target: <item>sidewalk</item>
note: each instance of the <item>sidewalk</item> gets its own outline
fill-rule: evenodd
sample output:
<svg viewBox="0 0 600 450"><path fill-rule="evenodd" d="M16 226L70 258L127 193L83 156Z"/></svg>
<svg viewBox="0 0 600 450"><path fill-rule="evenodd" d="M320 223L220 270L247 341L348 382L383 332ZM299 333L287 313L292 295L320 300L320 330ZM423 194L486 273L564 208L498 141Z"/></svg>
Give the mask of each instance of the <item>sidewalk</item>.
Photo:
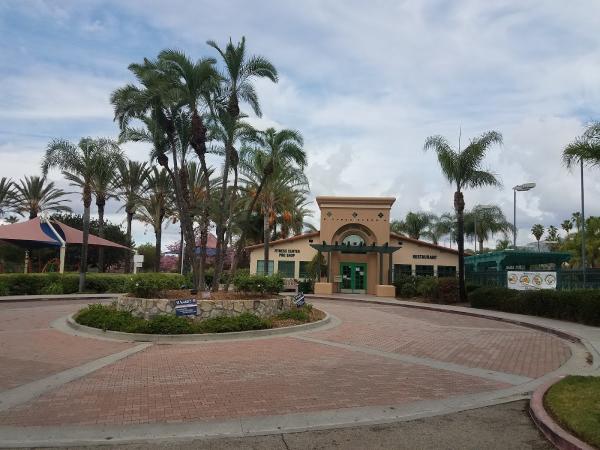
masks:
<svg viewBox="0 0 600 450"><path fill-rule="evenodd" d="M316 299L361 302L368 302L376 304L390 305L467 315L504 321L520 325L532 327L558 335L564 338L581 342L592 356L593 360L591 367L594 372L600 373L600 327L594 327L572 322L563 321L541 317L509 313L491 310L480 309L469 307L416 302L394 299L389 299L368 295L353 294L349 295L338 294L324 295L307 294L306 299Z"/></svg>
<svg viewBox="0 0 600 450"><path fill-rule="evenodd" d="M97 293L81 294L77 293L75 294L43 295L28 295L6 296L0 297L0 304L3 302L23 302L46 301L82 300L114 299L123 294L115 293Z"/></svg>

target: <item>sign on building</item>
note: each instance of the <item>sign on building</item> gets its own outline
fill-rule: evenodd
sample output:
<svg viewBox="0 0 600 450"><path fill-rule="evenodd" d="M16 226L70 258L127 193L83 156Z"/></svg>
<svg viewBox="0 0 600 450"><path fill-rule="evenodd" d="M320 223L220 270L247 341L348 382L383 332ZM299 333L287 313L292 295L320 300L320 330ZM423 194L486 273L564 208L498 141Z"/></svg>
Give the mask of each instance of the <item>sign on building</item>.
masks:
<svg viewBox="0 0 600 450"><path fill-rule="evenodd" d="M555 272L516 271L507 271L507 284L508 288L518 290L529 290L552 289L556 289L557 281L557 273Z"/></svg>
<svg viewBox="0 0 600 450"><path fill-rule="evenodd" d="M175 300L175 310L176 316L197 316L197 303L196 299L183 299L181 300Z"/></svg>

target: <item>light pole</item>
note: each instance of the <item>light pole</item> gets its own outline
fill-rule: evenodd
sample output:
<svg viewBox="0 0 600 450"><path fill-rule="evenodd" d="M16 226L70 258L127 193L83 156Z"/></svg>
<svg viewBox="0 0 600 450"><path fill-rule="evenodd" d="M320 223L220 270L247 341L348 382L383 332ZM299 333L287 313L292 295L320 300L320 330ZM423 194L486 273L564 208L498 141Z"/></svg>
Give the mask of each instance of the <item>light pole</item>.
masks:
<svg viewBox="0 0 600 450"><path fill-rule="evenodd" d="M581 178L581 243L582 263L583 285L584 290L586 286L586 260L585 237L585 221L584 198L584 163L583 158L580 158Z"/></svg>
<svg viewBox="0 0 600 450"><path fill-rule="evenodd" d="M477 217L478 213L484 211L494 209L494 205L476 205L473 209L474 228L475 246L475 251L477 254L477 244L478 240L477 231ZM482 248L480 248L480 251L482 251Z"/></svg>
<svg viewBox="0 0 600 450"><path fill-rule="evenodd" d="M525 183L523 184L517 185L513 187L514 196L513 211L513 248L515 251L517 247L516 242L517 237L516 216L516 191L528 191L536 187L536 183Z"/></svg>

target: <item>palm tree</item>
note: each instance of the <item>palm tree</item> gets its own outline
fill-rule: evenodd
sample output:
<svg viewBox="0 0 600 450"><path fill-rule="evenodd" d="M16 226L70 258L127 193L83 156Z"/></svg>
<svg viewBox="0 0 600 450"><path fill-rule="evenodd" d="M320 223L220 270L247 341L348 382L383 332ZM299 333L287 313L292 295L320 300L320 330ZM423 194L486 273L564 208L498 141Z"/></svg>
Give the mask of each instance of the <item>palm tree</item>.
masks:
<svg viewBox="0 0 600 450"><path fill-rule="evenodd" d="M582 221L581 217L581 212L573 212L572 215L571 222L576 225L574 226L577 228L577 232L580 232Z"/></svg>
<svg viewBox="0 0 600 450"><path fill-rule="evenodd" d="M567 146L563 152L563 161L570 169L572 166L581 162L591 165L600 165L600 122L594 122L588 126L582 136L578 138Z"/></svg>
<svg viewBox="0 0 600 450"><path fill-rule="evenodd" d="M120 197L124 200L124 209L126 213L126 233L128 245L131 249L132 243L131 234L131 230L133 218L137 209L140 205L142 196L146 189L146 180L149 174L149 168L146 162L141 162L129 160L122 160L118 167L118 178L116 183ZM132 266L132 254L128 254L125 272L129 273Z"/></svg>
<svg viewBox="0 0 600 450"><path fill-rule="evenodd" d="M453 214L449 213L445 213L438 217L434 217L433 221L429 228L425 233L428 239L431 239L434 244L438 245L440 240L445 236L450 235L450 242L452 242L455 226L455 219Z"/></svg>
<svg viewBox="0 0 600 450"><path fill-rule="evenodd" d="M457 238L459 257L459 296L462 301L466 301L466 294L464 274L464 209L465 205L463 193L463 189L490 186L501 186L500 182L494 174L482 168L483 159L490 146L496 143L502 144L502 135L495 131L490 131L471 141L464 150L453 150L447 140L441 136L431 136L426 139L424 150L434 150L437 154L438 161L444 175L450 183L455 184L454 204L457 220Z"/></svg>
<svg viewBox="0 0 600 450"><path fill-rule="evenodd" d="M548 226L547 235L547 240L550 241L554 242L558 241L559 238L558 233L558 228L553 225Z"/></svg>
<svg viewBox="0 0 600 450"><path fill-rule="evenodd" d="M533 234L536 239L537 242L538 252L540 251L540 240L543 235L545 231L543 225L539 224L534 224L531 229L532 234Z"/></svg>
<svg viewBox="0 0 600 450"><path fill-rule="evenodd" d="M107 200L111 198L118 199L118 169L124 162L125 158L118 148L117 144L113 142L113 150L109 153L100 153L98 156L94 173L91 180L92 191L96 199L96 204L98 212L98 233L99 237L104 238L104 221L105 207ZM98 260L97 264L100 272L104 272L104 248L99 246L98 253ZM75 182L74 184L81 187L80 182Z"/></svg>
<svg viewBox="0 0 600 450"><path fill-rule="evenodd" d="M570 220L564 220L561 224L561 228L566 232L567 236L568 236L570 232L573 227L573 222Z"/></svg>
<svg viewBox="0 0 600 450"><path fill-rule="evenodd" d="M173 215L175 211L171 208L172 202L172 183L168 174L165 169L159 170L154 167L147 178L146 195L142 198L140 206L137 210L134 217L138 220L148 225L152 226L155 234L155 264L154 271L159 273L160 269L161 248L162 240L162 230L165 219Z"/></svg>
<svg viewBox="0 0 600 450"><path fill-rule="evenodd" d="M92 182L97 165L105 158L110 158L112 154L116 158L121 158L121 152L112 140L100 138L98 139L84 138L76 145L63 139L55 139L49 143L42 164L42 171L45 176L51 168L57 168L61 170L65 178L73 184L81 187L84 208L83 223L83 239L81 255L79 283L79 291L83 292L85 288L85 277L87 269L88 242L89 236L90 208L92 197Z"/></svg>
<svg viewBox="0 0 600 450"><path fill-rule="evenodd" d="M413 239L419 239L433 223L435 216L432 214L421 212L413 213L415 212L408 212L403 221L398 221L392 225L394 231L404 234Z"/></svg>
<svg viewBox="0 0 600 450"><path fill-rule="evenodd" d="M54 182L47 182L46 176L26 176L15 185L16 195L15 206L18 213L23 216L27 213L30 220L36 217L42 212L71 212L71 208L62 203L68 201L65 197L68 193L56 187Z"/></svg>
<svg viewBox="0 0 600 450"><path fill-rule="evenodd" d="M302 172L306 164L306 153L302 147L303 139L298 131L287 129L277 131L273 128L269 128L259 134L257 146L246 148L241 157L242 171L253 175L254 184L251 199L247 206L245 222L249 222L255 207L262 194L263 189L270 183L275 184L273 180L277 180L277 176L284 178L288 176L292 178L297 177L298 184L308 184ZM234 260L232 264L231 273L234 277L237 268L237 264L245 243L245 235L243 227L242 232L236 244L236 250ZM268 234L269 227L267 222L265 229L264 248L264 260L269 261L269 238ZM263 202L261 209L263 213L268 209ZM272 186L270 193L274 192Z"/></svg>
<svg viewBox="0 0 600 450"><path fill-rule="evenodd" d="M497 233L502 233L505 239L513 230L513 226L506 218L502 210L499 206L493 205L486 206L476 205L472 210L470 214L473 220L470 220L473 228L465 234L471 234L479 244L479 251L483 252L483 243ZM477 229L475 231L475 225Z"/></svg>
<svg viewBox="0 0 600 450"><path fill-rule="evenodd" d="M8 211L14 208L15 204L15 198L14 183L9 179L3 176L0 180L0 216L4 216Z"/></svg>

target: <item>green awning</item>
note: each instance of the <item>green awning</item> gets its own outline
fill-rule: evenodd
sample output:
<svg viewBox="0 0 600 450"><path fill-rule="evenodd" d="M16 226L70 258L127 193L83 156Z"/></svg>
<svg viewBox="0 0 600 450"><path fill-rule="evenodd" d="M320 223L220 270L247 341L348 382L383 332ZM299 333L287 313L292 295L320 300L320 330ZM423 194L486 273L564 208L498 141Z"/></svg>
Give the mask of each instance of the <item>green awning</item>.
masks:
<svg viewBox="0 0 600 450"><path fill-rule="evenodd" d="M555 264L557 268L564 262L569 261L572 257L570 253L566 252L544 252L505 250L480 254L469 256L465 258L465 264L472 266L475 271L478 266L483 267L491 267L495 266L498 270L504 270L508 267L515 266L528 266L546 264Z"/></svg>

